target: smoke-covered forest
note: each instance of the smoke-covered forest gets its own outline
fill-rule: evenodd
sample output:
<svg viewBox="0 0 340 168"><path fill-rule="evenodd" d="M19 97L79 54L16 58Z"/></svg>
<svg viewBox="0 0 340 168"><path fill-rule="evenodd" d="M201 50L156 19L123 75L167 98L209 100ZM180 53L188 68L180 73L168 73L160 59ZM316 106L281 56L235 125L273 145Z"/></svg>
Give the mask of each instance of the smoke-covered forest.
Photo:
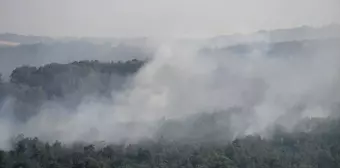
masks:
<svg viewBox="0 0 340 168"><path fill-rule="evenodd" d="M12 142L13 148L9 151L0 151L0 162L2 167L80 167L94 168L109 167L167 167L172 168L183 167L226 168L246 168L250 167L277 168L295 167L298 168L324 168L334 168L339 167L339 135L340 121L333 119L312 119L305 122L306 125L314 125L313 130L309 132L302 132L298 131L288 133L277 128L274 135L269 139L264 139L259 136L253 135L234 140L223 145L212 143L185 143L161 138L156 141L146 141L135 144L115 144L111 145L103 143L91 144L77 143L67 146L63 145L61 142L47 143L41 141L37 138L27 138L20 136L14 138Z"/></svg>
<svg viewBox="0 0 340 168"><path fill-rule="evenodd" d="M340 168L340 0L53 0L0 0L0 168Z"/></svg>
<svg viewBox="0 0 340 168"><path fill-rule="evenodd" d="M27 66L22 66L14 69L11 74L9 81L2 80L0 87L1 93L0 98L1 102L6 102L6 99L13 99L15 106L12 112L16 118L24 121L38 112L38 108L46 101L64 101L64 104L75 107L85 95L97 95L109 97L112 91L122 89L124 82L141 68L145 61L131 60L132 61L120 62L115 62L101 63L97 61L78 61L67 64L52 63L41 67Z"/></svg>
<svg viewBox="0 0 340 168"><path fill-rule="evenodd" d="M192 48L188 45L166 44L151 52L119 45L106 51L107 58L96 61L94 56L101 51L103 46L86 42L91 49L80 45L76 53L73 49L75 43L50 42L48 49L45 44L24 44L16 46L3 46L0 50L2 60L9 58L11 63L3 72L7 73L9 68L14 69L8 74L2 75L0 82L0 167L9 168L107 168L130 167L176 168L181 167L202 168L340 168L340 125L339 112L340 108L339 83L339 38L325 38L274 42L245 42L233 45L214 47L207 45ZM59 54L76 55L70 60L54 58ZM46 53L45 62L35 58L43 58ZM133 59L117 59L126 56ZM33 58L28 64L22 63ZM7 62L1 62L5 67ZM91 50L97 52L87 53Z"/></svg>
<svg viewBox="0 0 340 168"><path fill-rule="evenodd" d="M65 144L59 141L51 142L42 141L33 137L27 137L23 134L12 137L9 150L1 150L0 155L0 167L52 167L86 167L90 168L127 167L176 167L237 168L260 167L268 168L287 167L312 167L340 167L339 154L340 150L339 137L340 121L336 118L308 118L300 121L291 132L279 126L273 126L270 131L272 133L270 137L265 138L260 135L250 135L229 141L225 139L219 139L219 133L228 132L227 127L221 128L217 123L222 121L227 122L226 112L213 113L215 114L203 115L186 121L198 128L199 132L185 132L197 137L190 139L174 139L174 135L168 134L160 136L155 139L146 139L137 143L114 143L99 141L91 143L80 140L71 144ZM1 101L12 96L15 100L14 114L18 122L25 122L37 112L39 107L43 102L61 99L71 100L69 96L80 91L76 97L80 98L86 95L96 94L107 97L112 90L121 90L126 79L135 74L147 62L134 60L125 62L101 63L97 61L81 61L68 64L49 64L38 68L25 66L16 68L12 73L8 82L1 81ZM165 123L164 128L176 127L182 129L187 128L179 123ZM81 100L72 100L73 107Z"/></svg>

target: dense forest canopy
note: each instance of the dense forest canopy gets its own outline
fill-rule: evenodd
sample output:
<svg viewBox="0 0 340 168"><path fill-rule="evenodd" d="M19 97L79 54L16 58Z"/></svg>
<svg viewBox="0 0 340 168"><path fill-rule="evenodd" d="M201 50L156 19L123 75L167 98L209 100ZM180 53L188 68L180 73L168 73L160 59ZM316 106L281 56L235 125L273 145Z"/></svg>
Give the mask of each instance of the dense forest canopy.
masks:
<svg viewBox="0 0 340 168"><path fill-rule="evenodd" d="M1 93L0 100L3 100L8 97L11 97L15 99L15 104L14 112L18 117L23 119L36 113L40 106L44 101L60 99L65 99L65 101L72 101L71 105L76 106L79 101L86 95L94 95L111 96L110 93L114 90L122 89L123 85L128 78L139 70L146 61L130 60L132 61L103 63L96 61L78 61L67 64L52 63L41 67L24 66L14 69L10 76L10 82L1 82L0 89ZM69 99L69 97L74 97L79 100Z"/></svg>
<svg viewBox="0 0 340 168"><path fill-rule="evenodd" d="M340 121L332 119L311 119L304 123L304 125L315 125L314 130L309 132L302 132L298 131L289 133L279 129L276 130L274 135L269 139L265 139L255 135L235 140L229 143L222 144L208 143L185 143L181 141L170 141L164 138L154 141L146 141L135 144L110 145L99 142L96 144L79 143L71 145L65 145L60 142L50 143L45 143L36 138L25 138L22 134L12 141L12 150L8 151L0 151L0 165L3 167L52 167L102 168L129 167L148 167L171 168L186 167L193 168L197 167L206 168L250 168L254 167L269 168L335 168L340 167L339 157L340 147L339 140L340 136L339 131Z"/></svg>

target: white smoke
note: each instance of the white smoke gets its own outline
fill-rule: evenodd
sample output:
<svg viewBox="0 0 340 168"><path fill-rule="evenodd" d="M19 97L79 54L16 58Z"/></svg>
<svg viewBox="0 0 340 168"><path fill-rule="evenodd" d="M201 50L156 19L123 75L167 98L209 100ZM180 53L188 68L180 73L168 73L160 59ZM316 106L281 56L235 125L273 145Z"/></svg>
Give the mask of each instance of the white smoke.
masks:
<svg viewBox="0 0 340 168"><path fill-rule="evenodd" d="M104 140L112 143L129 142L133 143L146 138L154 138L164 120L183 120L200 113L212 113L216 111L223 111L230 114L230 120L219 121L221 125L228 124L232 130L232 138L257 133L264 135L267 129L274 124L279 124L291 129L302 117L326 117L334 112L333 106L340 102L339 87L340 58L337 52L329 50L324 47L316 48L311 55L276 57L267 54L269 47L263 47L245 56L233 54L218 56L206 55L199 52L200 46L191 47L173 42L160 45L159 51L154 58L136 74L132 83L119 93L113 93L114 100L95 97L84 98L82 103L75 110L71 111L54 102L50 102L41 107L40 113L22 125L8 122L1 122L1 132L6 132L2 138L2 142L19 133L23 133L27 136L35 136L48 141L60 140L67 143L78 141L85 141L90 142ZM240 108L240 111L233 111L232 108ZM1 106L6 109L11 106Z"/></svg>

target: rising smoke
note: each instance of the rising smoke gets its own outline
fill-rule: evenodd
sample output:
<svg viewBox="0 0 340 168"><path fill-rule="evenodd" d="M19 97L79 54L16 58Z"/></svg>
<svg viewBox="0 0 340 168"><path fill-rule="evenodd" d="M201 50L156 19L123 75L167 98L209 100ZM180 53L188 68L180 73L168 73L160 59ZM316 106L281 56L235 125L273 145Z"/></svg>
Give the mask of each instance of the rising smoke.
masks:
<svg viewBox="0 0 340 168"><path fill-rule="evenodd" d="M21 133L27 136L35 136L47 141L59 140L66 143L80 141L91 142L103 140L112 143L135 143L145 139L156 139L162 137L172 140L218 138L212 134L217 133L219 140L229 140L251 134L269 135L268 129L274 125L278 124L291 131L301 119L308 117L328 117L335 113L340 102L339 90L340 64L339 49L336 48L340 41L324 40L326 41L307 41L303 44L307 52L303 52L296 56L271 53L273 46L268 43L255 48L248 53L241 55L237 53L217 54L202 52L202 46L179 45L176 41L164 43L160 43L158 51L152 60L141 69L121 91L112 93L112 99L93 96L83 98L79 106L71 110L61 105L57 102L47 102L40 108L40 112L25 123L18 123L10 116L3 117L0 123L1 139L1 147L6 147L11 137ZM15 105L11 98L7 98L2 107L1 111L10 111Z"/></svg>

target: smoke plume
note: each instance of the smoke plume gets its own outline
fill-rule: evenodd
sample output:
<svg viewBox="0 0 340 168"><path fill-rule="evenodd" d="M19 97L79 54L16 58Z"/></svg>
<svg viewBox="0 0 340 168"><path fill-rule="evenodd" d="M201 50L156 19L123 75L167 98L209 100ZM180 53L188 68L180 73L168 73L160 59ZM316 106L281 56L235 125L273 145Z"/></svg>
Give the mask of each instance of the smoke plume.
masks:
<svg viewBox="0 0 340 168"><path fill-rule="evenodd" d="M308 117L327 117L336 113L340 102L339 89L340 56L339 58L338 40L311 41L303 41L303 52L293 51L298 55L273 53L274 46L269 43L264 43L243 54L228 52L213 54L224 49L217 48L212 50L217 52L202 52L203 46L185 45L172 41L165 43L160 43L157 53L133 78L121 91L112 92L112 99L95 96L84 97L79 105L72 110L55 101L46 101L40 108L39 113L23 123L19 123L11 115L1 116L1 146L6 147L11 137L21 133L27 136L35 136L47 141L59 140L66 143L80 141L91 142L103 140L112 143L136 143L142 140L164 137L170 140L217 138L224 140L229 140L251 134L269 135L268 129L274 125L280 125L290 130L302 119ZM11 110L15 105L12 98L7 98L1 106L1 114ZM211 136L218 131L218 135Z"/></svg>

